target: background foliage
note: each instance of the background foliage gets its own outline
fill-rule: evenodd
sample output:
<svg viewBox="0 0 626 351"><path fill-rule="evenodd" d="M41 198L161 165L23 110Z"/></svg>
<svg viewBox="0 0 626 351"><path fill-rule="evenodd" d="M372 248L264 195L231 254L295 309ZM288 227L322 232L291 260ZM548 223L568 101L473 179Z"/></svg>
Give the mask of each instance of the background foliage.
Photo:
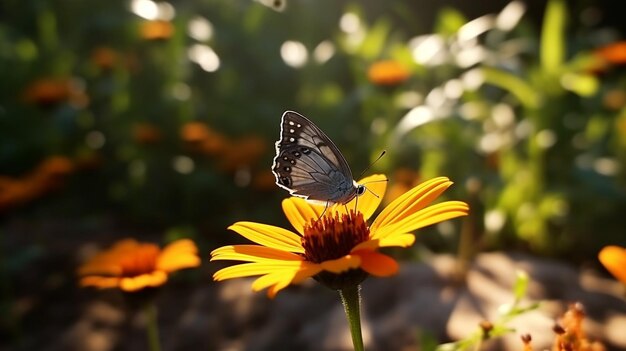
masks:
<svg viewBox="0 0 626 351"><path fill-rule="evenodd" d="M451 7L441 8L431 22L405 2L292 1L277 10L249 0L155 3L148 0L106 2L6 0L0 10L0 212L5 223L15 218L45 222L47 218L66 218L76 222L112 217L133 227L155 229L172 237L194 235L210 248L231 237L224 228L237 219L258 220L277 225L284 221L278 204L287 194L274 185L270 168L280 115L289 108L309 116L338 143L357 176L384 148L389 153L368 172L385 172L391 179L391 196L426 178L445 174L457 183L452 196L472 202L473 212L463 229L483 249L522 249L574 258L590 258L606 243L624 244L622 214L626 210L624 165L626 128L624 74L617 61L597 49L620 39L619 32L603 25L591 2L568 7L565 1L548 1L542 21L528 16L524 2L510 2L493 13L473 18ZM433 249L450 251L456 247L458 230L448 224L433 229L423 242Z"/></svg>

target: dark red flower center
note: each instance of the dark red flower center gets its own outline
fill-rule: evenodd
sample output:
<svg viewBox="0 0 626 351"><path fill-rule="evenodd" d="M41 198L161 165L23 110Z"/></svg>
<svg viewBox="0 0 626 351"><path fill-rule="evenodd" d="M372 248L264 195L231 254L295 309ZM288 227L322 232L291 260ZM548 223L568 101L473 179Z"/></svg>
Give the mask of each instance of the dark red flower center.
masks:
<svg viewBox="0 0 626 351"><path fill-rule="evenodd" d="M318 263L339 258L349 254L355 246L369 239L369 229L363 217L362 213L358 212L350 211L350 213L340 215L336 213L330 216L325 216L318 220L314 220L305 226L304 230L304 234L301 239L302 245L305 250L304 255L307 261Z"/></svg>

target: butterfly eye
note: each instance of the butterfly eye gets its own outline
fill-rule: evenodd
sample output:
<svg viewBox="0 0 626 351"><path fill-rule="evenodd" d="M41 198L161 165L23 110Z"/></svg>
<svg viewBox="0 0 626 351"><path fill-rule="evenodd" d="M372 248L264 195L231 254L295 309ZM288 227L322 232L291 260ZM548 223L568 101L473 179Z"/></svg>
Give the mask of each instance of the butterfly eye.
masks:
<svg viewBox="0 0 626 351"><path fill-rule="evenodd" d="M291 153L294 155L294 156L299 158L301 155L301 153L297 151L295 151Z"/></svg>
<svg viewBox="0 0 626 351"><path fill-rule="evenodd" d="M283 168L285 172L291 172L291 168L292 167L286 166Z"/></svg>
<svg viewBox="0 0 626 351"><path fill-rule="evenodd" d="M290 185L290 179L287 177L282 177L281 179L280 177L280 182L285 186L289 187Z"/></svg>
<svg viewBox="0 0 626 351"><path fill-rule="evenodd" d="M302 147L301 149L300 147L300 151L305 155L308 155L310 153L310 149L306 148L307 147Z"/></svg>
<svg viewBox="0 0 626 351"><path fill-rule="evenodd" d="M356 189L356 192L357 196L363 195L364 194L366 189L364 185L358 185Z"/></svg>

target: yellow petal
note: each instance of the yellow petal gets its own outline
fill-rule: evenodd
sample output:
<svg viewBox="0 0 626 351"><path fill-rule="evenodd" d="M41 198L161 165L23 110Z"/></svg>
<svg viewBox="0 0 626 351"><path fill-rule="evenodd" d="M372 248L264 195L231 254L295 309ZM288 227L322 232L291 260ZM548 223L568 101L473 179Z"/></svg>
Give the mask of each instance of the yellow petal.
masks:
<svg viewBox="0 0 626 351"><path fill-rule="evenodd" d="M458 201L448 201L430 206L408 216L404 217L400 220L379 228L371 234L371 239L382 239L393 234L410 232L421 228L430 225L454 218L467 215L469 208L466 203Z"/></svg>
<svg viewBox="0 0 626 351"><path fill-rule="evenodd" d="M397 262L391 257L378 252L366 250L353 253L361 258L361 263L360 268L366 272L372 275L380 277L384 277L392 275L397 273L399 266Z"/></svg>
<svg viewBox="0 0 626 351"><path fill-rule="evenodd" d="M297 232L304 235L304 225L311 221L319 218L324 211L325 205L315 205L301 198L295 197L290 197L282 201L282 208L287 218Z"/></svg>
<svg viewBox="0 0 626 351"><path fill-rule="evenodd" d="M201 262L197 254L197 248L194 242L188 239L182 239L171 243L162 250L157 260L156 266L157 268L166 272L172 272L177 270L199 266Z"/></svg>
<svg viewBox="0 0 626 351"><path fill-rule="evenodd" d="M389 235L384 238L369 240L361 243L356 246L352 249L352 252L363 250L365 249L370 250L375 250L381 247L407 247L412 246L415 241L415 235L408 233L403 233L401 234L397 234Z"/></svg>
<svg viewBox="0 0 626 351"><path fill-rule="evenodd" d="M365 186L366 190L364 194L352 200L348 203L344 205L342 204L336 204L331 209L331 213L335 211L344 214L355 209L359 212L363 213L364 219L367 220L372 216L380 204L385 194L387 183L387 177L383 174L375 174L362 179L357 183Z"/></svg>
<svg viewBox="0 0 626 351"><path fill-rule="evenodd" d="M183 269L187 268L191 268L200 266L201 262L200 258L198 256L190 254L185 255L171 256L170 257L164 258L159 257L157 263L156 268L162 270L166 272L172 272Z"/></svg>
<svg viewBox="0 0 626 351"><path fill-rule="evenodd" d="M156 271L154 272L133 277L126 277L121 279L119 286L123 291L132 292L143 289L149 287L155 287L159 286L163 284L167 281L167 274L162 271Z"/></svg>
<svg viewBox="0 0 626 351"><path fill-rule="evenodd" d="M297 284L306 279L313 276L321 271L321 267L316 264L309 263L306 267L297 272L295 276L291 280L285 279L280 280L275 284L269 287L267 294L269 298L274 298L279 291L285 288L291 284Z"/></svg>
<svg viewBox="0 0 626 351"><path fill-rule="evenodd" d="M260 277L253 282L252 287L253 291L258 291L273 285L280 284L284 282L288 283L285 286L292 284L296 284L307 278L311 277L320 272L322 268L318 265L312 263L305 262L299 267L295 267L288 269L276 271Z"/></svg>
<svg viewBox="0 0 626 351"><path fill-rule="evenodd" d="M272 247L281 250L299 253L304 253L304 249L302 248L300 236L292 232L282 228L274 226L251 222L237 222L229 227L228 229L232 230L252 241L263 246Z"/></svg>
<svg viewBox="0 0 626 351"><path fill-rule="evenodd" d="M427 206L453 183L446 177L437 177L424 182L415 187L396 199L383 210L372 224L371 230L375 231L380 227L390 225L395 223Z"/></svg>
<svg viewBox="0 0 626 351"><path fill-rule="evenodd" d="M608 271L620 281L624 284L626 284L626 249L618 246L605 246L599 253L598 257L600 261Z"/></svg>
<svg viewBox="0 0 626 351"><path fill-rule="evenodd" d="M198 250L196 244L192 240L188 239L181 239L174 241L164 247L161 252L161 255L175 254L186 253L197 254Z"/></svg>
<svg viewBox="0 0 626 351"><path fill-rule="evenodd" d="M220 260L233 260L249 262L264 262L276 260L298 261L302 261L303 257L300 255L285 251L280 250L273 248L256 245L235 245L231 246L226 246L218 248L211 252L211 261Z"/></svg>
<svg viewBox="0 0 626 351"><path fill-rule="evenodd" d="M346 255L337 259L325 261L319 264L326 271L334 273L339 273L344 272L350 269L358 268L361 262L360 256L350 255Z"/></svg>
<svg viewBox="0 0 626 351"><path fill-rule="evenodd" d="M229 267L224 268L214 273L213 277L215 281L220 281L228 279L252 276L269 274L278 270L286 269L292 267L300 267L302 263L301 261L289 261L277 260L272 262L268 261L237 264Z"/></svg>

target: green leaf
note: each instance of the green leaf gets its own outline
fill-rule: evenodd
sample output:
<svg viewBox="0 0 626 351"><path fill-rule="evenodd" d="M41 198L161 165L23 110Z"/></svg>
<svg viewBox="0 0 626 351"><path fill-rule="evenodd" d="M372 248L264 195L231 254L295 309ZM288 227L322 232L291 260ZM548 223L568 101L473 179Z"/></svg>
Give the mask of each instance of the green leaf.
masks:
<svg viewBox="0 0 626 351"><path fill-rule="evenodd" d="M510 92L513 95L525 106L531 108L537 107L539 103L539 97L533 88L526 82L520 78L508 72L492 68L483 68L482 71L485 82L499 87Z"/></svg>
<svg viewBox="0 0 626 351"><path fill-rule="evenodd" d="M541 35L541 46L540 59L542 70L548 74L553 75L557 73L563 65L565 53L564 54L565 38L564 40L567 11L565 2L562 0L550 0L547 5Z"/></svg>
<svg viewBox="0 0 626 351"><path fill-rule="evenodd" d="M361 52L362 56L367 59L373 59L379 56L384 48L385 45L388 40L391 27L391 23L387 20L383 18L376 22L373 27L369 30L365 39L362 45Z"/></svg>
<svg viewBox="0 0 626 351"><path fill-rule="evenodd" d="M525 297L527 291L529 279L528 274L522 270L518 270L516 273L516 279L513 290L515 299L515 304L517 304L521 299Z"/></svg>
<svg viewBox="0 0 626 351"><path fill-rule="evenodd" d="M467 18L459 11L453 8L447 7L441 10L438 16L435 27L435 32L447 36L455 34L462 26L468 22Z"/></svg>
<svg viewBox="0 0 626 351"><path fill-rule="evenodd" d="M585 74L567 73L562 76L561 81L562 86L566 89L575 93L583 97L589 97L595 95L599 88L600 84L599 80L595 76L590 74Z"/></svg>

